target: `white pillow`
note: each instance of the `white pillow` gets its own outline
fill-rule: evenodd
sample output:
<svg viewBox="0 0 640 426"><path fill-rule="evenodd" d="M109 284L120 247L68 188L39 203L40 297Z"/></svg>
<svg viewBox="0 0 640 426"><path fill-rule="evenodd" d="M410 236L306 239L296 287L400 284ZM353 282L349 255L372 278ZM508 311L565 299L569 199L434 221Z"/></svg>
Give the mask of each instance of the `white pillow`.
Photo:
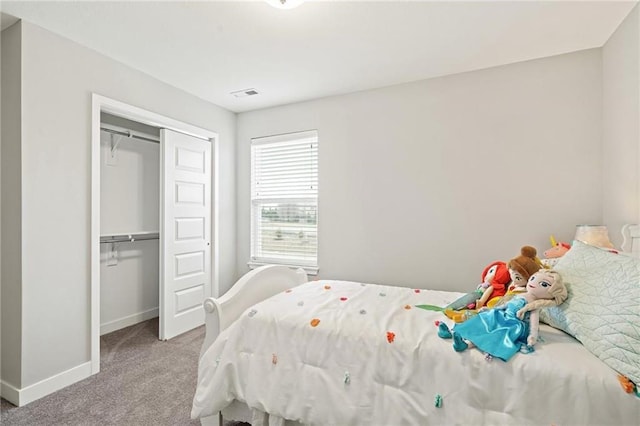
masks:
<svg viewBox="0 0 640 426"><path fill-rule="evenodd" d="M612 368L636 383L640 383L640 259L621 255L576 241L572 247L560 260L554 269L560 273L567 285L568 297L564 303L557 307L542 309L540 317L542 321L575 337L590 351Z"/></svg>

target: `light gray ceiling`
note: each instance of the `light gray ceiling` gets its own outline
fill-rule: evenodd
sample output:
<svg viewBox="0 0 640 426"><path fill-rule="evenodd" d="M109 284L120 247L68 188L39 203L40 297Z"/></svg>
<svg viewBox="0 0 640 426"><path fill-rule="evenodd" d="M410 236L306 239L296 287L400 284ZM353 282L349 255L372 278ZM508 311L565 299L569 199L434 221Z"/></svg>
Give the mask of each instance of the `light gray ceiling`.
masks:
<svg viewBox="0 0 640 426"><path fill-rule="evenodd" d="M1 1L1 11L66 37L222 107L238 112L435 77L602 46L633 7L637 1L472 1L468 2L454 1L334 1L310 0L293 10L276 10L263 1L229 1L181 2L164 1L110 2L81 1L65 2ZM254 87L260 95L236 99L230 92Z"/></svg>

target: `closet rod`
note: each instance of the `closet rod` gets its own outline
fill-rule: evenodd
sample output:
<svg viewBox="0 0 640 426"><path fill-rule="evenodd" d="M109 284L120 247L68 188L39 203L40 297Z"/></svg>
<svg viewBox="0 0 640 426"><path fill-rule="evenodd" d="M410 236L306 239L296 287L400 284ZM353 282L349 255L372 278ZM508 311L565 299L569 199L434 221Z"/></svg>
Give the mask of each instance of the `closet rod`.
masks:
<svg viewBox="0 0 640 426"><path fill-rule="evenodd" d="M132 242L136 241L149 240L159 239L159 233L140 233L136 234L128 234L108 235L100 237L100 243L102 243Z"/></svg>
<svg viewBox="0 0 640 426"><path fill-rule="evenodd" d="M110 133L124 136L138 139L151 142L158 143L160 142L159 139L155 139L143 136L137 135L133 133L130 131L121 131L108 128L104 127L99 128L102 130Z"/></svg>

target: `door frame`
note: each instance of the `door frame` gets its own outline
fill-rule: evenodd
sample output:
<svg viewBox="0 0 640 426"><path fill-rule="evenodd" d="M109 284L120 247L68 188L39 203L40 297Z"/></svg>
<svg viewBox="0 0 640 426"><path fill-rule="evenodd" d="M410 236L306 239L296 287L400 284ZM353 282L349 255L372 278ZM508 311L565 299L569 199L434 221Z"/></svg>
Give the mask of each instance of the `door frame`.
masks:
<svg viewBox="0 0 640 426"><path fill-rule="evenodd" d="M219 270L218 193L219 171L218 158L218 145L219 137L216 132L205 129L97 94L92 92L91 125L91 217L90 248L91 262L90 309L91 375L100 372L100 211L101 155L100 136L101 112L107 113L151 126L168 129L206 140L211 141L211 165L212 169L211 202L212 209L211 214L211 286L212 292L211 296L215 297L219 296Z"/></svg>

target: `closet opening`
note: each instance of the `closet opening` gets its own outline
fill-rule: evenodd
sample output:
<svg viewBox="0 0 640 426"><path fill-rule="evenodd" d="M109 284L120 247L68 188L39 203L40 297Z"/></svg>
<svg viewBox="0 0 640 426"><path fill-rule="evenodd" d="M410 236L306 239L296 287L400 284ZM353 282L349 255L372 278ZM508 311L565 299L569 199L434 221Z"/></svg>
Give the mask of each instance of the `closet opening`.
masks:
<svg viewBox="0 0 640 426"><path fill-rule="evenodd" d="M100 336L158 317L158 339L167 340L203 324L205 315L201 304L207 296L218 296L217 205L217 179L216 154L218 137L216 133L94 94L92 109L92 158L91 283L91 359L92 375L100 371Z"/></svg>
<svg viewBox="0 0 640 426"><path fill-rule="evenodd" d="M160 129L102 112L100 127L101 165L100 210L100 336L137 323L159 316L159 257L160 138Z"/></svg>

